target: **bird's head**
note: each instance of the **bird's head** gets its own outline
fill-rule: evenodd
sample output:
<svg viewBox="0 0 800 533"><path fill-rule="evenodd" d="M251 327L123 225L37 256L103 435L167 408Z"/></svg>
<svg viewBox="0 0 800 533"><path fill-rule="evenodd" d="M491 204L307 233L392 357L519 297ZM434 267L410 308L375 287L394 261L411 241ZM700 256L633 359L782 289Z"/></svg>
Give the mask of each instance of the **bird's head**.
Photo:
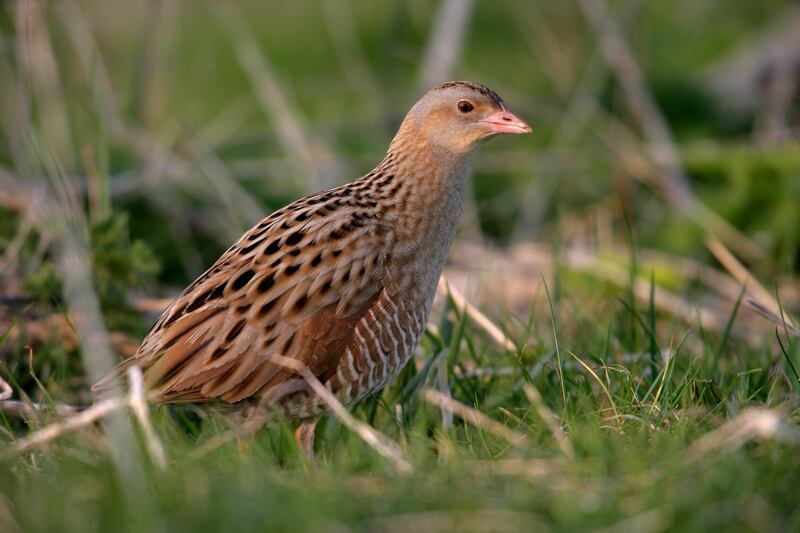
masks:
<svg viewBox="0 0 800 533"><path fill-rule="evenodd" d="M401 132L406 139L441 148L454 155L469 154L483 141L500 133L525 134L532 132L531 127L508 109L504 102L494 91L477 83L465 81L455 81L442 84L430 90L410 110L401 128Z"/></svg>

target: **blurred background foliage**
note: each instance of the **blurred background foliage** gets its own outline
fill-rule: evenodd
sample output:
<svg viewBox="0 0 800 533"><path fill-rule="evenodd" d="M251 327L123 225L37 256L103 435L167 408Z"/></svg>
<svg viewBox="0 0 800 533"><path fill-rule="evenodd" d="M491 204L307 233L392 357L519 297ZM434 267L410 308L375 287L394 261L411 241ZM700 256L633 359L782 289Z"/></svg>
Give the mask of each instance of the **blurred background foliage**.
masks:
<svg viewBox="0 0 800 533"><path fill-rule="evenodd" d="M407 110L429 87L448 79L476 80L496 90L534 129L534 135L489 142L475 158L472 192L447 276L502 324L520 345L519 364L535 364L549 404L561 397L552 367L556 317L573 349L600 358L644 354L656 361L660 346L682 345L688 323L693 331L677 384L663 407L747 405L749 401L797 403L791 365L800 357L798 343L777 348L770 325L738 309L743 278L735 274L736 263L762 285L761 300L776 298L791 313L800 308L800 2L784 0L620 0L606 2L614 28L591 22L591 1L441 0L317 0L224 2L211 0L13 0L0 3L0 373L19 396L81 405L91 403L79 345L106 327L113 355L130 355L167 300L196 277L254 222L293 199L362 176L378 162ZM463 375L498 364L494 353L466 338L461 353L470 364L450 363L450 379L466 398L500 410L520 393L492 380L475 384ZM444 312L440 332L425 339L425 353L461 346L464 323ZM589 422L601 424L602 401L589 404L590 388L573 367L575 408L598 409ZM616 31L628 45L635 66L600 44ZM620 369L618 401L640 387L639 376ZM74 313L84 320L95 303L102 319L99 330L80 331ZM667 140L653 137L654 117L641 107L649 99L667 129ZM552 325L540 280L548 279L556 308ZM688 203L669 193L685 174ZM608 457L600 440L583 442L589 452ZM359 413L371 422L379 411L376 399ZM397 383L400 388L418 371L410 364ZM642 376L645 381L658 375L654 362ZM625 462L641 450L633 445L624 452ZM733 461L725 476L748 466ZM572 507L565 504L562 525L570 521ZM18 431L24 424L6 420L6 426ZM408 417L421 428L430 422Z"/></svg>

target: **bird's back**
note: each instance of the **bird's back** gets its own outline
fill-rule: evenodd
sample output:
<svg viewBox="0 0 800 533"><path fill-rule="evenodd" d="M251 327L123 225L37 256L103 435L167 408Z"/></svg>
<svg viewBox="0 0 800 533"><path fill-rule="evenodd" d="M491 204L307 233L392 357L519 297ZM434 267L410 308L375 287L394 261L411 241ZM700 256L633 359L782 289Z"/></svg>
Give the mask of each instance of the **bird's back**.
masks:
<svg viewBox="0 0 800 533"><path fill-rule="evenodd" d="M405 365L424 330L431 301L452 234L432 236L447 239L431 252L423 234L442 231L429 223L439 217L420 212L420 196L391 152L380 166L366 176L348 184L301 199L276 212L245 233L219 260L176 298L156 322L134 357L124 362L118 370L136 362L142 367L153 399L160 402L219 402L246 405L267 401L291 417L304 417L319 413L321 406L301 376L270 359L275 354L302 362L324 384L346 402L352 402L382 386ZM102 380L95 388L104 388Z"/></svg>

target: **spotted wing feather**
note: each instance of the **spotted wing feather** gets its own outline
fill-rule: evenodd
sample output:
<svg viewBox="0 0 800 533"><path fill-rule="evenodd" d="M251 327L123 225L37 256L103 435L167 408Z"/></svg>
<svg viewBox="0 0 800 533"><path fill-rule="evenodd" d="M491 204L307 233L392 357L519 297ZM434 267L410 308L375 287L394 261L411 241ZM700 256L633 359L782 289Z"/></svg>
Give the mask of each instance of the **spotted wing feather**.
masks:
<svg viewBox="0 0 800 533"><path fill-rule="evenodd" d="M132 358L122 363L120 370L137 361L142 366L147 385L159 401L166 402L221 400L232 403L256 395L268 395L293 378L291 372L269 360L273 354L294 358L304 363L323 380L334 373L343 349L361 317L383 289L384 269L392 236L391 229L383 226L377 203L351 194L337 196L336 189L297 201L275 213L250 230L205 273L187 288L164 312ZM102 389L104 385L101 381L95 388Z"/></svg>

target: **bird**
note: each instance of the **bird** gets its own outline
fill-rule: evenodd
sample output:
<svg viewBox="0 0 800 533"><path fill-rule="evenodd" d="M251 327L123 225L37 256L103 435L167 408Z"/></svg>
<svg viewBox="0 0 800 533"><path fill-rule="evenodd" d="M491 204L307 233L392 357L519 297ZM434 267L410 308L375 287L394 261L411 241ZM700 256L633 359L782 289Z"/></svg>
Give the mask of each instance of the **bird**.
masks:
<svg viewBox="0 0 800 533"><path fill-rule="evenodd" d="M239 421L256 421L256 428L277 418L299 422L295 435L301 452L313 459L315 426L327 406L300 371L278 361L292 360L309 371L342 403L349 406L380 389L408 363L425 329L436 290L463 209L472 156L483 142L500 134L528 134L533 129L510 110L497 93L481 84L468 81L452 81L436 86L423 95L405 116L382 161L372 171L346 184L299 199L266 217L243 235L217 261L167 306L134 355L122 362L92 387L98 395L109 389L131 364L140 366L149 400L155 403L196 403L218 407Z"/></svg>

